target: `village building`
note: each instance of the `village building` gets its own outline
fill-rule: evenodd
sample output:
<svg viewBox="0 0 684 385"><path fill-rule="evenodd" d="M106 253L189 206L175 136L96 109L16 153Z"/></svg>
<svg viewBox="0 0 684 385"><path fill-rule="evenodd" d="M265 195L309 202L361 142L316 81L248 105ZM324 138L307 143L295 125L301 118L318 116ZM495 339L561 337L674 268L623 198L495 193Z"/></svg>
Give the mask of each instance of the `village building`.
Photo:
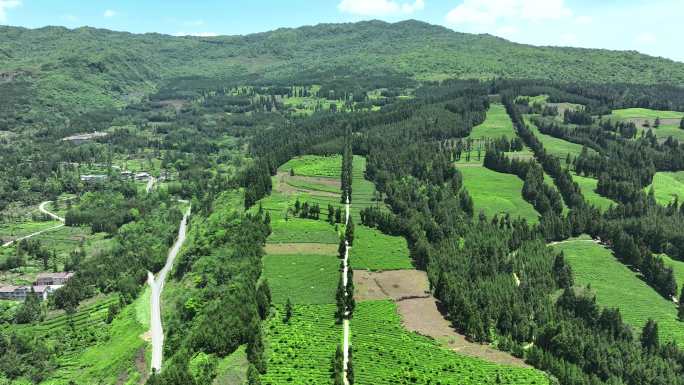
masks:
<svg viewBox="0 0 684 385"><path fill-rule="evenodd" d="M73 277L74 273L70 272L62 272L58 273L42 273L38 275L34 284L30 286L16 286L12 285L0 286L0 300L24 301L31 292L32 290L40 299L45 300L58 289L62 287L69 279Z"/></svg>
<svg viewBox="0 0 684 385"><path fill-rule="evenodd" d="M36 278L35 285L63 285L75 274L72 272L59 272L55 273L42 273L38 274Z"/></svg>
<svg viewBox="0 0 684 385"><path fill-rule="evenodd" d="M76 144L80 144L108 136L108 133L104 132L99 132L97 131L92 133L78 134L63 138L62 141L69 142Z"/></svg>

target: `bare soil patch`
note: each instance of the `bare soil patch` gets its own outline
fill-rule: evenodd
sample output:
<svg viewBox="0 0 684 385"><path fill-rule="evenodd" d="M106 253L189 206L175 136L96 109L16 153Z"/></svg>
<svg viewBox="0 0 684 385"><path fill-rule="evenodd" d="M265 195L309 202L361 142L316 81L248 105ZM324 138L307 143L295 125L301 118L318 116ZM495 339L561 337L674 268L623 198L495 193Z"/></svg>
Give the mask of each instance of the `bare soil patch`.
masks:
<svg viewBox="0 0 684 385"><path fill-rule="evenodd" d="M469 342L465 337L452 328L450 323L439 309L439 302L430 294L427 275L424 271L412 270L403 270L376 272L372 272L364 270L354 270L355 297L358 301L371 300L383 300L390 299L395 301L404 326L408 330L433 338L449 348L461 354L479 358L492 362L520 367L530 367L524 361L509 354L478 343Z"/></svg>
<svg viewBox="0 0 684 385"><path fill-rule="evenodd" d="M397 302L398 310L401 316L405 328L414 332L434 338L449 348L461 354L483 359L490 362L521 367L529 367L524 361L509 354L492 348L486 345L470 342L462 335L455 331L439 310L437 300L431 297L425 298L417 298L405 299Z"/></svg>
<svg viewBox="0 0 684 385"><path fill-rule="evenodd" d="M138 371L140 375L140 379L138 384L142 385L146 383L149 377L149 372L147 362L145 358L145 348L140 348L136 354L135 364Z"/></svg>
<svg viewBox="0 0 684 385"><path fill-rule="evenodd" d="M429 296L427 273L416 270L395 270L379 272L372 272L365 270L354 270L355 298L360 301L369 300L377 300L390 299L397 301L408 298L425 297Z"/></svg>
<svg viewBox="0 0 684 385"><path fill-rule="evenodd" d="M286 194L306 193L313 196L330 197L339 197L340 193L335 193L324 191L307 189L295 187L287 183L290 180L298 180L304 182L316 183L339 187L340 186L340 182L330 178L307 177L299 176L290 176L288 172L278 172L277 177L276 191Z"/></svg>
<svg viewBox="0 0 684 385"><path fill-rule="evenodd" d="M306 243L272 243L274 244L267 243L265 247L266 254L285 255L299 254L310 255L336 255L337 251L338 245L332 244Z"/></svg>

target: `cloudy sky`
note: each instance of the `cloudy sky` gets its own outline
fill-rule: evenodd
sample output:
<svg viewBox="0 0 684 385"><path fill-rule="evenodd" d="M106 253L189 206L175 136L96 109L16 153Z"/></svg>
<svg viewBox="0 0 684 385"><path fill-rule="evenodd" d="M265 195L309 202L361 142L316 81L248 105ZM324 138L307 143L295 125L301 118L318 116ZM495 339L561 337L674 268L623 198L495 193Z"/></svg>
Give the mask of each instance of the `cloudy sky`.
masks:
<svg viewBox="0 0 684 385"><path fill-rule="evenodd" d="M684 35L684 0L229 0L58 0L0 0L0 24L4 24L34 28L49 25L60 25L72 28L84 25L138 33L151 32L180 35L242 34L265 31L280 27L292 27L328 22L341 22L377 19L392 21L415 19L445 26L456 31L493 34L513 41L538 45L550 45L633 50L684 61L684 48L680 40Z"/></svg>

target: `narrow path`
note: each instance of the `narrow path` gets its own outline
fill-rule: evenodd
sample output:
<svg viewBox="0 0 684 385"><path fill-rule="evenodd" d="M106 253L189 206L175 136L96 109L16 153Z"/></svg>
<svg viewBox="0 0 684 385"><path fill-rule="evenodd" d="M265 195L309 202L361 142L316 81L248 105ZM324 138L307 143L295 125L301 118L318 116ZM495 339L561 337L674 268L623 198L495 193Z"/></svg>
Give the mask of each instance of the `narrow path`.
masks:
<svg viewBox="0 0 684 385"><path fill-rule="evenodd" d="M349 359L349 347L350 331L349 320L346 316L343 322L343 381L345 385L349 385L349 382L347 378L347 374ZM346 289L347 284L348 262L349 253L350 247L347 241L345 239L345 256L343 262L343 284ZM348 225L350 217L350 208L349 197L347 197L345 207L346 211L345 218L345 225ZM347 294L345 290L345 297Z"/></svg>
<svg viewBox="0 0 684 385"><path fill-rule="evenodd" d="M49 211L44 207L49 203L53 201L43 201L39 206L39 211L58 221L62 222L61 224L27 235L5 243L1 247L9 247L15 243L44 233L50 231L64 227L64 223L65 219Z"/></svg>
<svg viewBox="0 0 684 385"><path fill-rule="evenodd" d="M146 187L146 193L150 193L153 187L156 182L156 178L155 178L152 176L151 175L148 179L148 181Z"/></svg>
<svg viewBox="0 0 684 385"><path fill-rule="evenodd" d="M569 240L551 242L551 243L546 244L549 246L553 246L566 243L575 242L590 242L598 244L600 244L600 240L590 239L567 239Z"/></svg>
<svg viewBox="0 0 684 385"><path fill-rule="evenodd" d="M165 281L184 242L186 237L187 221L192 208L188 208L180 224L177 239L168 254L166 263L156 278L152 273L148 271L148 283L151 288L151 294L150 303L151 309L150 330L152 346L151 369L153 371L160 372L162 364L164 335L163 332L161 316L161 294L163 290Z"/></svg>

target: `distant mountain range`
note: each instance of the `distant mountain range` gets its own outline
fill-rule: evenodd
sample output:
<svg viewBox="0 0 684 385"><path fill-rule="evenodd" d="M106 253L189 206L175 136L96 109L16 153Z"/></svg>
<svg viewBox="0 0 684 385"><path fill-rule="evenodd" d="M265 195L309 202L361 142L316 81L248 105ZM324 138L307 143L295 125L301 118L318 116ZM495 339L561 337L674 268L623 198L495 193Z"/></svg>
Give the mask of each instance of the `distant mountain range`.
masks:
<svg viewBox="0 0 684 385"><path fill-rule="evenodd" d="M300 84L324 81L333 77L356 77L362 79L374 77L407 78L418 80L439 80L451 78L491 78L495 77L547 79L572 82L619 82L644 84L663 83L684 86L684 63L633 52L553 47L538 47L514 43L493 36L458 33L443 27L411 20L392 24L379 21L339 24L325 24L239 36L201 37L177 37L158 34L139 35L85 27L73 30L57 27L34 29L0 26L0 88L19 81L39 104L57 107L67 105L85 109L123 104L155 90L171 78L199 77L237 84L279 83L284 84Z"/></svg>

